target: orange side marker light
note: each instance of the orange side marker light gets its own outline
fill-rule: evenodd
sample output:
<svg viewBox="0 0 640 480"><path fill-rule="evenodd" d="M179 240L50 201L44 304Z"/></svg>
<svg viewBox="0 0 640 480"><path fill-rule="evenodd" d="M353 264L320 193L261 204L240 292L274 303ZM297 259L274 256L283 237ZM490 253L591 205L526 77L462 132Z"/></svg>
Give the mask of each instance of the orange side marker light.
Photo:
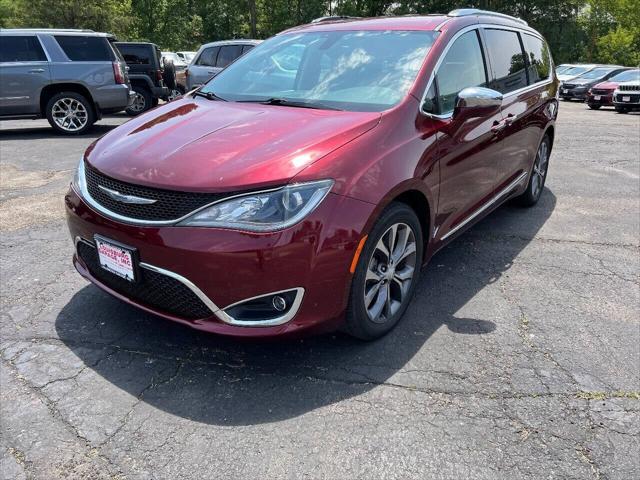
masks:
<svg viewBox="0 0 640 480"><path fill-rule="evenodd" d="M352 274L355 272L359 258L366 241L368 237L368 235L364 235L360 241L356 250L349 270Z"/></svg>

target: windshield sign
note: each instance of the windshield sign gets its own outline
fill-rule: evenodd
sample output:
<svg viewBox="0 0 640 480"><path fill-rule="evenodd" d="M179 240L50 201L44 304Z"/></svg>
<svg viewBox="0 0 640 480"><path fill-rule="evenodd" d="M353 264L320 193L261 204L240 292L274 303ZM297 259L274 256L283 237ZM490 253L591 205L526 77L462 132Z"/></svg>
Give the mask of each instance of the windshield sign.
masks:
<svg viewBox="0 0 640 480"><path fill-rule="evenodd" d="M332 31L324 32L294 33L279 35L264 42L224 70L202 88L202 93L213 93L218 97L229 101L262 102L278 105L308 106L312 108L329 108L354 111L383 111L400 102L408 93L438 33L427 31Z"/></svg>

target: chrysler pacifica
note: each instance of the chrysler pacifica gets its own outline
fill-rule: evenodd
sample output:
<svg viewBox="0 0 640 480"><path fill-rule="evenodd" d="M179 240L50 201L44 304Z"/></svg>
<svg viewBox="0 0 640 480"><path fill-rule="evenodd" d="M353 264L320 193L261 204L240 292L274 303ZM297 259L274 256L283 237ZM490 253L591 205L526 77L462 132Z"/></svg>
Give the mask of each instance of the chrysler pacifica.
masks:
<svg viewBox="0 0 640 480"><path fill-rule="evenodd" d="M528 207L536 203L543 192L554 136L558 85L548 47L539 33L517 18L476 10L460 10L444 15L365 19L327 18L283 32L255 47L195 92L135 118L96 141L84 154L66 199L68 223L76 248L73 261L80 274L111 294L142 309L201 330L236 336L271 336L342 329L361 339L375 339L392 329L402 317L417 286L420 270L434 253L505 201L513 199Z"/></svg>

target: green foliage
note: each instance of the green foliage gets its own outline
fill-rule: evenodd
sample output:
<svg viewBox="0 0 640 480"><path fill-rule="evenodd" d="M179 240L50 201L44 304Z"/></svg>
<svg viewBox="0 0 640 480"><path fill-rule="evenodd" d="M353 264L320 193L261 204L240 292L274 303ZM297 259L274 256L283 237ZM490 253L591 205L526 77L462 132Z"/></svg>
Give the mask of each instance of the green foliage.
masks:
<svg viewBox="0 0 640 480"><path fill-rule="evenodd" d="M308 22L315 18L327 15L341 15L364 16L445 13L456 8L476 7L510 14L522 18L542 33L549 42L556 63L584 61L596 61L634 65L640 64L640 0L502 0L226 0L0 0L0 27L53 27L86 28L114 33L122 40L147 40L158 44L161 48L177 50L194 49L204 42L232 38L266 38L288 28Z"/></svg>

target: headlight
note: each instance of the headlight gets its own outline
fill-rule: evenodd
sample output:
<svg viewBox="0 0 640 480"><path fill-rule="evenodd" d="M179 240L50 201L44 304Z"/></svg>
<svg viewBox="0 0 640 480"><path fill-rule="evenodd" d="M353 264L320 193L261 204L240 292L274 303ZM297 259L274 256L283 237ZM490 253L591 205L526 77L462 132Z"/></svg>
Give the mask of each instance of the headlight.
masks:
<svg viewBox="0 0 640 480"><path fill-rule="evenodd" d="M225 200L202 209L179 223L180 226L191 226L214 227L243 230L255 232L269 232L287 228L297 223L309 214L318 206L328 193L333 185L333 179L314 182L294 184L275 190L251 193Z"/></svg>
<svg viewBox="0 0 640 480"><path fill-rule="evenodd" d="M82 156L78 165L72 182L72 186L78 194L82 195L85 189L85 180L84 163L84 159Z"/></svg>

